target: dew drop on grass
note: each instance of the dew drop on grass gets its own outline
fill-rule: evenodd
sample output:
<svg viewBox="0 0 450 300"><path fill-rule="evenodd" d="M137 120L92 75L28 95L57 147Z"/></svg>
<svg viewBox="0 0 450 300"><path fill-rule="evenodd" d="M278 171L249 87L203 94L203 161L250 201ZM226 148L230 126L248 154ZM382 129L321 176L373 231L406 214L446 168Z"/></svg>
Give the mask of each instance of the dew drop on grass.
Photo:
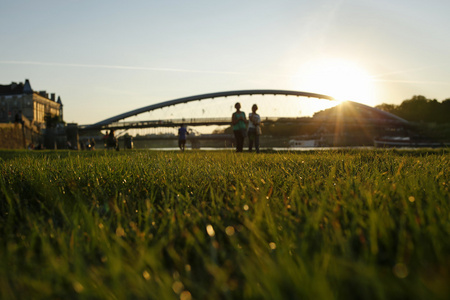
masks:
<svg viewBox="0 0 450 300"><path fill-rule="evenodd" d="M215 232L213 226L209 224L206 226L206 228L208 235L212 237L215 236Z"/></svg>
<svg viewBox="0 0 450 300"><path fill-rule="evenodd" d="M406 265L402 263L396 263L393 268L393 272L395 276L401 279L406 278L408 275L408 269Z"/></svg>
<svg viewBox="0 0 450 300"><path fill-rule="evenodd" d="M174 280L179 280L180 276L179 272L175 271L176 272L173 272L172 276Z"/></svg>
<svg viewBox="0 0 450 300"><path fill-rule="evenodd" d="M180 300L191 300L192 298L191 293L188 291L183 291L180 295Z"/></svg>
<svg viewBox="0 0 450 300"><path fill-rule="evenodd" d="M84 291L84 288L82 284L77 281L75 281L74 283L73 281L73 286L74 290L78 293L80 293Z"/></svg>
<svg viewBox="0 0 450 300"><path fill-rule="evenodd" d="M212 245L216 250L219 249L220 245L219 244L216 240L213 240L212 243Z"/></svg>
<svg viewBox="0 0 450 300"><path fill-rule="evenodd" d="M122 227L118 227L116 230L116 235L120 237L121 237L125 236L125 232L123 228Z"/></svg>
<svg viewBox="0 0 450 300"><path fill-rule="evenodd" d="M149 273L150 272L144 271L142 275L143 275L144 279L148 281L149 279L150 281L151 277Z"/></svg>
<svg viewBox="0 0 450 300"><path fill-rule="evenodd" d="M235 230L233 226L230 226L226 227L225 231L228 236L233 236L235 232Z"/></svg>
<svg viewBox="0 0 450 300"><path fill-rule="evenodd" d="M191 270L191 266L188 264L185 265L185 270L186 272L190 272Z"/></svg>
<svg viewBox="0 0 450 300"><path fill-rule="evenodd" d="M173 291L177 294L179 294L183 291L184 287L183 283L179 281L175 281L172 285L172 287Z"/></svg>

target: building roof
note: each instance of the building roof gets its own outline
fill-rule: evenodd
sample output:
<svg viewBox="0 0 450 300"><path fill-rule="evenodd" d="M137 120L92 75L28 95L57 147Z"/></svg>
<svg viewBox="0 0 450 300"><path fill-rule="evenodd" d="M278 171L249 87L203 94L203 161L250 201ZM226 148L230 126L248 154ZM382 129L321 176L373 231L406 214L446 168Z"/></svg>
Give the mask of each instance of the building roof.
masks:
<svg viewBox="0 0 450 300"><path fill-rule="evenodd" d="M18 83L12 82L11 84L7 85L0 85L0 95L12 95L23 94L24 92L24 84L22 83Z"/></svg>
<svg viewBox="0 0 450 300"><path fill-rule="evenodd" d="M11 84L7 85L0 85L0 95L9 95L28 94L32 94L33 92L30 83L28 79L27 80L26 78L25 83L19 82L21 83L12 82Z"/></svg>
<svg viewBox="0 0 450 300"><path fill-rule="evenodd" d="M44 91L35 92L31 87L30 83L28 79L27 80L26 78L25 83L19 82L21 83L12 82L11 84L7 85L0 85L0 95L14 95L27 94L31 94L35 93L38 94L43 97L53 101L56 102L55 99L50 99L48 94ZM58 95L58 99L57 103L61 105L62 105L62 103L60 98Z"/></svg>
<svg viewBox="0 0 450 300"><path fill-rule="evenodd" d="M23 87L23 93L28 94L32 94L33 92L32 88L31 87L30 83L28 79L26 79Z"/></svg>

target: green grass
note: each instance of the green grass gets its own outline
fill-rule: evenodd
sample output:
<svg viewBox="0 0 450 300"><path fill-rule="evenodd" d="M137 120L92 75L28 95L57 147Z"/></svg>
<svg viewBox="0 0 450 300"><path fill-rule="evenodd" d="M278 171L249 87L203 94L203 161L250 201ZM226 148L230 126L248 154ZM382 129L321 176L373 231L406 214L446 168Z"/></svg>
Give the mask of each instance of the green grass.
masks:
<svg viewBox="0 0 450 300"><path fill-rule="evenodd" d="M444 150L426 151L375 151L349 150L293 153L286 152L257 154L225 152L157 152L135 151L124 152L0 151L0 299L323 299L448 299L450 276L450 153Z"/></svg>

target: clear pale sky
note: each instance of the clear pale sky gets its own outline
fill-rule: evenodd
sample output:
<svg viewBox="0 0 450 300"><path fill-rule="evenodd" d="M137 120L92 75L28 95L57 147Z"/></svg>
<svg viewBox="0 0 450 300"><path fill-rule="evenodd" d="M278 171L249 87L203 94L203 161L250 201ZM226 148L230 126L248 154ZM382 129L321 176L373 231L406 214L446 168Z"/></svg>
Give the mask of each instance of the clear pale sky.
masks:
<svg viewBox="0 0 450 300"><path fill-rule="evenodd" d="M417 94L441 101L450 97L450 17L450 1L434 0L313 0L231 0L227 1L201 0L180 1L44 0L36 1L0 0L0 84L30 80L32 88L37 91L42 90L59 95L64 103L64 121L82 124L90 124L139 107L187 96L213 92L247 89L286 89L326 94L344 100L356 101L374 106L382 103L399 104ZM260 114L274 116L275 109L282 114L296 114L308 110L303 107L292 107L280 97L274 97L269 104L260 105ZM228 116L232 110L231 104L224 105L217 101L211 105ZM190 103L192 110L208 106L207 102ZM249 112L250 105L242 107ZM249 102L259 102L256 97Z"/></svg>

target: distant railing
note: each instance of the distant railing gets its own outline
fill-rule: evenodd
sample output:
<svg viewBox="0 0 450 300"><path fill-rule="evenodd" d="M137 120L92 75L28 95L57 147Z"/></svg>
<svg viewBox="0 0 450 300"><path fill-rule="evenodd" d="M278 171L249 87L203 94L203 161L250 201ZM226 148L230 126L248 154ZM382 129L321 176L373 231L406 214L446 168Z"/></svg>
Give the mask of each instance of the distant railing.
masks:
<svg viewBox="0 0 450 300"><path fill-rule="evenodd" d="M146 128L169 127L180 127L181 125L190 126L199 126L222 125L231 125L231 117L225 118L187 118L175 119L155 120L139 121L115 122L104 125L79 125L78 128L80 131L91 130L108 130L139 129ZM313 123L328 124L336 123L337 122L335 117L322 118L322 117L311 118L305 117L262 117L261 122L263 125L269 123L282 123L309 124ZM380 118L354 118L350 119L339 119L339 124L359 124L362 122L376 124L381 122L386 123L398 123L398 121L394 119Z"/></svg>
<svg viewBox="0 0 450 300"><path fill-rule="evenodd" d="M231 125L231 117L226 118L190 118L172 119L160 120L138 121L120 122L116 122L106 125L95 127L94 129L92 125L80 125L78 130L107 129L125 129L136 128L167 127L178 127L182 125L189 126L198 126L221 125ZM269 121L275 122L280 119L277 117L265 117L267 118L262 118L262 122Z"/></svg>

